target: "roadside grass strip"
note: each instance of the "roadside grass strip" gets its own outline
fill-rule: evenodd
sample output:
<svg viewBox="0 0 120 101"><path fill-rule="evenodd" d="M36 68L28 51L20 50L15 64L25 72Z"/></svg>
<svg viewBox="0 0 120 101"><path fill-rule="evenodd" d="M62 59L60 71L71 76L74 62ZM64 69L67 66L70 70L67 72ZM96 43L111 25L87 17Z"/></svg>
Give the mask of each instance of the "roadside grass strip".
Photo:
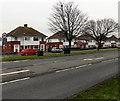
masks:
<svg viewBox="0 0 120 101"><path fill-rule="evenodd" d="M113 100L118 101L116 100L120 99L120 95L119 88L120 84L119 86L120 80L120 76L117 77L113 78L109 80L107 80L103 82L100 84L96 85L96 86L89 89L83 92L67 99L71 100L69 101L74 101L89 100L95 100L95 101L100 99L101 101L102 99L108 101L109 100Z"/></svg>
<svg viewBox="0 0 120 101"><path fill-rule="evenodd" d="M13 56L7 57L0 59L0 61L17 61L18 63L18 60L23 60L34 59L38 59L49 58L54 57L67 56L78 55L87 54L91 54L103 52L107 52L118 51L118 49L110 49L106 50L101 50L99 51L95 50L85 51L77 52L73 52L69 54L59 53L61 54L46 54L43 56L32 55L30 56Z"/></svg>

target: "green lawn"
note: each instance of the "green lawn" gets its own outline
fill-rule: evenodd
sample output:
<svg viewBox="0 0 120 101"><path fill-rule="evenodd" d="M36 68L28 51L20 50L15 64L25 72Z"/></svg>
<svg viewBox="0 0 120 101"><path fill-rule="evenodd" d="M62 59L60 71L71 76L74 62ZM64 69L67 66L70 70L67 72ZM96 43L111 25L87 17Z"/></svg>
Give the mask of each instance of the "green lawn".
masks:
<svg viewBox="0 0 120 101"><path fill-rule="evenodd" d="M118 76L118 77L110 79L110 80L105 81L102 83L92 88L90 88L90 89L83 92L73 97L69 98L70 100L71 101L79 101L84 100L87 99L85 100L91 99L89 100L101 99L106 100L107 98L107 101L120 99L120 94L119 89L120 91L119 87L120 83L120 76Z"/></svg>
<svg viewBox="0 0 120 101"><path fill-rule="evenodd" d="M119 49L109 49L107 50L103 50L97 51L97 50L83 51L77 52L73 52L69 54L62 54L64 53L58 54L47 54L43 56L32 55L30 56L12 56L0 59L0 61L13 61L20 60L33 59L38 59L47 58L54 57L67 56L75 55L79 55L82 54L80 55L85 54L91 54L101 52L107 52L116 51Z"/></svg>

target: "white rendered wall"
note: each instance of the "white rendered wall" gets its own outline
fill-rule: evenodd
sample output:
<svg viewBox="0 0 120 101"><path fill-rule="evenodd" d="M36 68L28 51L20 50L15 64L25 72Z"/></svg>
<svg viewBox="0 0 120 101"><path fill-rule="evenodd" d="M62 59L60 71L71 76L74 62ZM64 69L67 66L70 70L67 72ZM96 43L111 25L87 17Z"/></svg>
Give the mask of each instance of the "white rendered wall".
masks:
<svg viewBox="0 0 120 101"><path fill-rule="evenodd" d="M95 45L96 47L96 41L92 40L92 42L88 42L88 45L92 46L90 45Z"/></svg>
<svg viewBox="0 0 120 101"><path fill-rule="evenodd" d="M49 42L59 42L59 39L49 39Z"/></svg>
<svg viewBox="0 0 120 101"><path fill-rule="evenodd" d="M21 42L21 45L39 45L39 42L43 39L39 37L39 40L37 41L33 41L33 35L32 37L26 36L24 37L17 37L17 40L14 39L16 38L12 37L7 37L7 41L19 41ZM29 37L29 40L25 40L24 41L25 37ZM46 39L43 40L46 41Z"/></svg>

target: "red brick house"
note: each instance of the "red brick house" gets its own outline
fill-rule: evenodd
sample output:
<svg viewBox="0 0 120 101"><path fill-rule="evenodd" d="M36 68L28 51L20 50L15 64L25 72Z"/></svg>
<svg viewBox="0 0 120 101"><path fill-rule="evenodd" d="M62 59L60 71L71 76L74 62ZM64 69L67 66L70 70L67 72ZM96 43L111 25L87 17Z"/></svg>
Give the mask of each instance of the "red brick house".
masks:
<svg viewBox="0 0 120 101"><path fill-rule="evenodd" d="M27 24L23 25L25 26L20 26L13 30L7 34L7 42L4 43L3 47L3 51L6 53L15 53L19 52L24 49L29 49L27 48L32 49L37 49L45 51L46 49L46 38L47 36L40 32L32 28L27 26Z"/></svg>

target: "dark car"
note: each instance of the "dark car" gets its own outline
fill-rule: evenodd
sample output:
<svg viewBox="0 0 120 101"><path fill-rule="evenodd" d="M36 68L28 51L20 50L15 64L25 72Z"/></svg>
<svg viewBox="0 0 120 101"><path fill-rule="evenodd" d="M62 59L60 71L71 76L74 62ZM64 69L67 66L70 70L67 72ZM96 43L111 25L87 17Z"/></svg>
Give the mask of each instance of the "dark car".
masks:
<svg viewBox="0 0 120 101"><path fill-rule="evenodd" d="M19 53L23 56L24 54L25 56L32 55L36 55L38 52L38 50L32 49L26 49L22 51Z"/></svg>

